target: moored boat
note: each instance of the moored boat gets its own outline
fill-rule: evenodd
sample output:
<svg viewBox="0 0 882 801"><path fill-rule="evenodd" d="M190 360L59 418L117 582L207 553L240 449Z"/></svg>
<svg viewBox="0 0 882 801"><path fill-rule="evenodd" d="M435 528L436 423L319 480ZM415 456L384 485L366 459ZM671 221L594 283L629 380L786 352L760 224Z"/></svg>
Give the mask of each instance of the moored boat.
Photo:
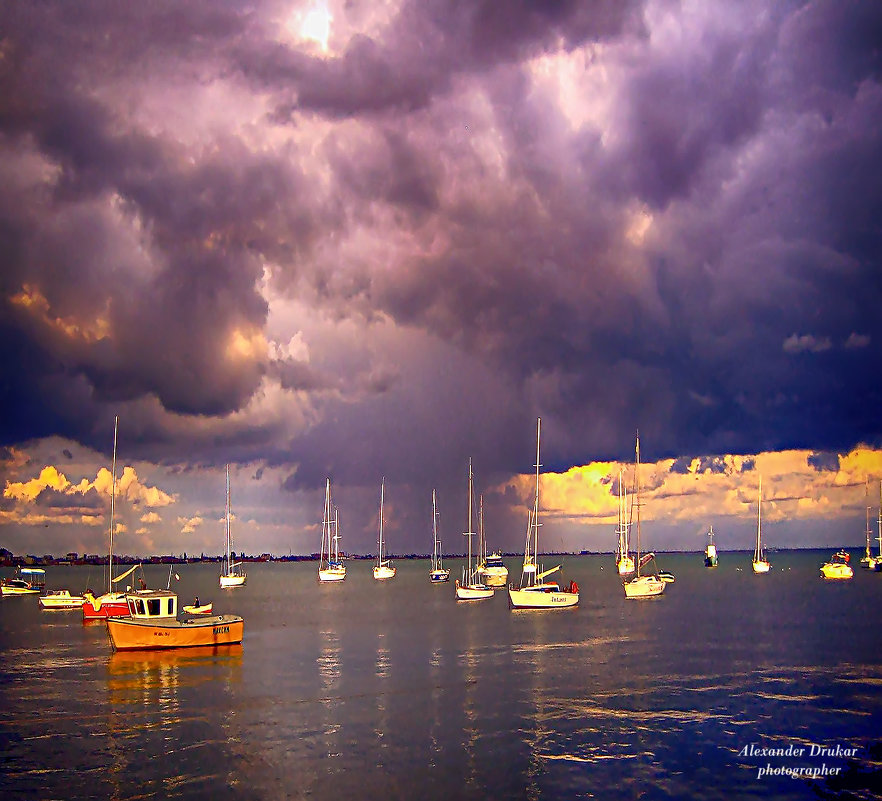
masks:
<svg viewBox="0 0 882 801"><path fill-rule="evenodd" d="M381 491L379 515L378 552L377 562L372 571L374 579L379 580L388 580L395 577L397 570L388 559L384 559L384 540L383 536L384 518L384 491L385 479L383 478L381 485Z"/></svg>
<svg viewBox="0 0 882 801"><path fill-rule="evenodd" d="M235 615L216 615L181 620L177 618L177 594L167 590L147 590L127 595L129 617L107 619L107 630L114 650L148 650L236 644L242 642L244 631L244 619Z"/></svg>
<svg viewBox="0 0 882 801"><path fill-rule="evenodd" d="M225 551L222 572L219 578L219 587L224 588L232 588L244 585L247 577L245 572L241 569L242 561L235 562L235 553L232 549L231 512L231 502L229 465L226 465L226 490L225 513Z"/></svg>
<svg viewBox="0 0 882 801"><path fill-rule="evenodd" d="M757 531L754 555L752 561L752 569L755 574L764 574L769 572L771 565L766 559L762 542L761 523L762 491L762 477L760 474L759 478L758 501L757 526Z"/></svg>
<svg viewBox="0 0 882 801"><path fill-rule="evenodd" d="M537 421L536 480L533 509L528 512L528 520L525 550L520 587L516 589L509 585L509 604L512 609L546 609L575 607L579 601L579 586L572 580L565 589L557 581L546 581L547 577L559 571L560 565L543 571L539 569L538 557L539 553L539 524L540 447L541 417Z"/></svg>
<svg viewBox="0 0 882 801"><path fill-rule="evenodd" d="M15 576L0 583L0 597L10 597L28 595L39 595L45 587L45 571L41 568L24 568L20 567Z"/></svg>
<svg viewBox="0 0 882 801"><path fill-rule="evenodd" d="M824 563L820 568L821 576L825 579L841 580L846 579L851 579L854 574L853 570L849 564L850 555L842 550L833 555L829 561Z"/></svg>
<svg viewBox="0 0 882 801"><path fill-rule="evenodd" d="M472 563L472 539L475 533L472 529L473 517L472 511L473 489L473 482L472 463L469 459L468 483L467 518L468 526L464 536L468 537L468 549L467 560L463 568L462 580L456 579L455 584L455 598L459 601L468 601L481 600L493 597L495 591L479 579L477 558Z"/></svg>
<svg viewBox="0 0 882 801"><path fill-rule="evenodd" d="M661 576L659 572L642 573L642 569L655 559L655 554L651 552L640 556L641 540L641 497L639 472L640 464L639 432L636 437L635 458L635 490L636 528L637 532L636 543L636 568L634 577L623 582L623 588L627 599L641 599L659 596L664 592L667 580Z"/></svg>
<svg viewBox="0 0 882 801"><path fill-rule="evenodd" d="M450 577L450 569L443 567L443 563L441 549L441 542L438 537L437 526L438 513L436 503L436 493L434 488L432 494L433 518L433 549L430 573L430 581L434 584L438 584L448 582Z"/></svg>
<svg viewBox="0 0 882 801"><path fill-rule="evenodd" d="M198 597L192 605L185 605L182 607L182 611L187 614L202 615L207 615L212 613L213 609L213 603L211 602L204 604L199 604Z"/></svg>
<svg viewBox="0 0 882 801"><path fill-rule="evenodd" d="M718 559L716 546L714 540L713 526L711 525L708 532L708 542L705 551L704 565L709 568L714 568L718 566Z"/></svg>
<svg viewBox="0 0 882 801"><path fill-rule="evenodd" d="M322 526L322 534L318 580L323 583L344 581L346 574L346 568L340 557L339 546L338 512L331 502L330 480L329 477L326 481L326 490Z"/></svg>
<svg viewBox="0 0 882 801"><path fill-rule="evenodd" d="M635 561L630 552L630 523L627 513L627 490L624 484L624 474L620 468L618 486L618 513L616 533L617 538L616 565L619 576L623 578L632 576L635 571Z"/></svg>
<svg viewBox="0 0 882 801"><path fill-rule="evenodd" d="M65 589L48 591L45 595L40 596L39 603L42 609L51 610L63 610L80 609L83 605L85 601L85 597L72 595L69 590Z"/></svg>

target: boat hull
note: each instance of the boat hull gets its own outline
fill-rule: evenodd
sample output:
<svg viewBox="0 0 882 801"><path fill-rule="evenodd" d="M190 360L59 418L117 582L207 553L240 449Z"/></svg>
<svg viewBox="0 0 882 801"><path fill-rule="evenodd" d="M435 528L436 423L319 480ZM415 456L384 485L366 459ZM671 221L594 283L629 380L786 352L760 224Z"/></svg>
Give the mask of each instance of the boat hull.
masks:
<svg viewBox="0 0 882 801"><path fill-rule="evenodd" d="M72 596L68 590L61 590L63 591L52 592L40 597L39 601L41 608L48 610L63 610L80 609L85 602L85 598L81 596Z"/></svg>
<svg viewBox="0 0 882 801"><path fill-rule="evenodd" d="M472 601L481 600L493 597L494 593L494 589L480 585L462 585L458 579L455 583L455 596L458 601Z"/></svg>
<svg viewBox="0 0 882 801"><path fill-rule="evenodd" d="M373 577L377 580L387 580L395 577L397 570L398 569L384 565L373 568Z"/></svg>
<svg viewBox="0 0 882 801"><path fill-rule="evenodd" d="M108 619L107 624L108 633L114 650L154 650L237 644L242 642L244 631L244 619L233 615L220 615L201 619L183 620L171 619L154 621L119 618Z"/></svg>
<svg viewBox="0 0 882 801"><path fill-rule="evenodd" d="M769 562L763 561L752 561L752 567L754 574L761 574L768 573L771 566Z"/></svg>
<svg viewBox="0 0 882 801"><path fill-rule="evenodd" d="M246 575L226 574L228 575L221 575L219 579L219 586L222 588L229 588L241 586L246 583Z"/></svg>
<svg viewBox="0 0 882 801"><path fill-rule="evenodd" d="M186 605L182 607L182 611L187 614L204 615L210 615L213 610L213 603L198 606L192 605Z"/></svg>
<svg viewBox="0 0 882 801"><path fill-rule="evenodd" d="M104 620L110 617L129 616L129 611L125 593L107 593L96 598L87 592L83 605L82 603L83 620Z"/></svg>
<svg viewBox="0 0 882 801"><path fill-rule="evenodd" d="M5 597L11 597L27 595L39 595L40 590L36 588L30 588L14 587L3 585L0 588L0 596Z"/></svg>
<svg viewBox="0 0 882 801"><path fill-rule="evenodd" d="M579 594L575 592L568 592L557 589L517 589L509 588L509 602L511 607L515 609L537 609L566 608L576 606L579 601Z"/></svg>
<svg viewBox="0 0 882 801"><path fill-rule="evenodd" d="M345 580L346 571L345 568L340 569L338 568L329 568L327 569L322 569L318 571L318 578L320 582L339 582Z"/></svg>
<svg viewBox="0 0 882 801"><path fill-rule="evenodd" d="M630 599L637 599L655 597L661 595L664 591L666 584L663 580L655 576L641 576L623 584L626 597Z"/></svg>
<svg viewBox="0 0 882 801"><path fill-rule="evenodd" d="M431 583L438 584L448 582L450 577L450 570L446 569L430 571L430 579Z"/></svg>
<svg viewBox="0 0 882 801"><path fill-rule="evenodd" d="M827 563L820 568L821 574L824 579L837 580L851 579L853 576L853 570L849 565L837 563Z"/></svg>
<svg viewBox="0 0 882 801"><path fill-rule="evenodd" d="M497 588L501 588L506 586L508 579L508 569L504 568L487 568L482 571L482 576L484 584L488 587Z"/></svg>

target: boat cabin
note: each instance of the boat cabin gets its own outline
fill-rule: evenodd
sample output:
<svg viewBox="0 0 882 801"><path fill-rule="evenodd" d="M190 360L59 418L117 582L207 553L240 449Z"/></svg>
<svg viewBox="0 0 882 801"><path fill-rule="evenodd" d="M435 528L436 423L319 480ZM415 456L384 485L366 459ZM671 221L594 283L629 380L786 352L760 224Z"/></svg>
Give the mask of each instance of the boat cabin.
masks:
<svg viewBox="0 0 882 801"><path fill-rule="evenodd" d="M149 620L164 618L173 618L177 616L177 594L169 590L140 590L125 594L130 616L134 619Z"/></svg>

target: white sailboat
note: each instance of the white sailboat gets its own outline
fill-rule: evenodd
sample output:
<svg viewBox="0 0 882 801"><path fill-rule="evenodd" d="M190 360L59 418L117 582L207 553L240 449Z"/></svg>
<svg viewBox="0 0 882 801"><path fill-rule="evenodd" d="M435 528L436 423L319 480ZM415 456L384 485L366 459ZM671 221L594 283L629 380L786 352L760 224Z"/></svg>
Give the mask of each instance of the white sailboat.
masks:
<svg viewBox="0 0 882 801"><path fill-rule="evenodd" d="M755 574L763 574L769 572L771 564L766 560L762 543L761 524L762 486L762 477L760 474L759 479L758 502L757 529L755 550L752 562L752 569Z"/></svg>
<svg viewBox="0 0 882 801"><path fill-rule="evenodd" d="M467 516L468 526L464 536L468 537L468 554L466 563L463 568L462 581L456 579L455 586L455 596L457 600L467 601L487 599L493 596L494 590L482 582L479 577L477 556L473 567L472 558L473 516L472 512L473 490L473 482L472 463L469 459Z"/></svg>
<svg viewBox="0 0 882 801"><path fill-rule="evenodd" d="M630 553L630 524L627 513L627 490L624 485L623 472L620 468L618 491L618 519L616 532L617 536L617 548L616 563L618 574L622 577L627 577L633 575L635 571L635 562Z"/></svg>
<svg viewBox="0 0 882 801"><path fill-rule="evenodd" d="M878 572L882 572L882 480L880 480L880 499L878 521L878 532L879 552L874 561L874 569Z"/></svg>
<svg viewBox="0 0 882 801"><path fill-rule="evenodd" d="M331 502L330 479L326 480L326 491L322 527L322 535L318 581L323 582L337 582L345 580L346 568L340 558L339 551L338 512Z"/></svg>
<svg viewBox="0 0 882 801"><path fill-rule="evenodd" d="M639 472L640 465L639 432L636 438L635 466L636 524L637 535L636 542L636 575L623 583L626 598L639 599L660 596L664 591L667 581L658 574L649 573L643 574L641 569L654 560L655 556L652 552L646 554L641 557L640 553L641 541L641 498Z"/></svg>
<svg viewBox="0 0 882 801"><path fill-rule="evenodd" d="M373 577L377 580L387 580L392 578L396 575L397 569L392 565L390 560L384 558L384 541L383 537L384 515L384 478L381 483L381 489L379 519L378 552L377 563L373 568Z"/></svg>
<svg viewBox="0 0 882 801"><path fill-rule="evenodd" d="M537 421L536 482L533 509L529 512L525 550L520 586L517 590L509 586L509 597L510 607L516 609L538 609L574 607L579 601L579 587L573 580L566 589L562 589L559 583L554 581L546 581L547 577L560 570L560 565L544 571L540 571L538 562L539 546L539 527L540 445L541 417Z"/></svg>
<svg viewBox="0 0 882 801"><path fill-rule="evenodd" d="M437 519L436 494L434 488L432 494L433 516L433 551L431 563L430 580L433 583L443 583L449 581L450 574L450 570L443 567L441 549L441 542L438 537L437 528Z"/></svg>
<svg viewBox="0 0 882 801"><path fill-rule="evenodd" d="M225 550L223 565L223 570L219 578L219 587L224 588L231 588L244 585L246 581L246 573L241 569L242 563L233 561L234 555L232 548L231 519L231 497L230 488L229 465L226 465L226 472Z"/></svg>

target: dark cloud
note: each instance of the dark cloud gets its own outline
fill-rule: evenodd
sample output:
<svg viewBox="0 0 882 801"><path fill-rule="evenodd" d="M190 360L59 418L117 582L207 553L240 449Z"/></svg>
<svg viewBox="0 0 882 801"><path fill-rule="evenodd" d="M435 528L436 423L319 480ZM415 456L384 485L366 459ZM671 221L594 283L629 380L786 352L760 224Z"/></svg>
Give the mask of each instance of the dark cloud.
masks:
<svg viewBox="0 0 882 801"><path fill-rule="evenodd" d="M128 454L183 470L230 461L283 468L292 492L319 487L327 475L367 492L384 472L401 487L401 514L417 526L429 485L438 482L454 498L470 455L488 486L515 470L530 471L532 426L542 414L550 470L597 459L633 460L633 434L639 427L648 459L671 457L682 471L688 454L742 454L790 447L842 453L856 443L880 444L878 350L882 341L880 255L882 104L879 48L882 13L873 3L724 4L698 9L663 3L430 2L378 8L373 4L333 4L329 50L300 41L277 3L21 4L0 8L0 393L0 447L58 434L108 453L113 415L123 409ZM723 470L718 457L701 457L702 470ZM504 499L488 499L488 511L502 510ZM303 352L278 352L289 340Z"/></svg>

